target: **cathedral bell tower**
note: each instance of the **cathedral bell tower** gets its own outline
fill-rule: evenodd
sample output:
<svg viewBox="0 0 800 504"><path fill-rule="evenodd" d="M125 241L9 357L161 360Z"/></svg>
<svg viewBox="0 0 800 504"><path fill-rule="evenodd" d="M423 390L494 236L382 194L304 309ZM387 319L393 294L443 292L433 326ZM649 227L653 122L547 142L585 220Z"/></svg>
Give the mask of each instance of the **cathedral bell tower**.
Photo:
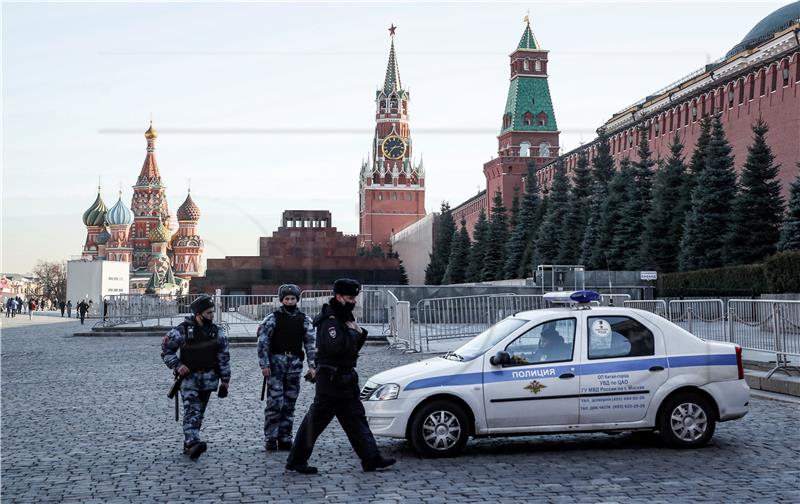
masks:
<svg viewBox="0 0 800 504"><path fill-rule="evenodd" d="M389 56L384 83L376 92L375 133L369 158L362 162L359 180L359 245L368 251L376 245L388 250L390 236L425 216L424 189L425 174L421 156L418 165L412 159L412 144L409 125L409 92L402 88L394 41L396 27L392 25L389 29L391 41Z"/></svg>

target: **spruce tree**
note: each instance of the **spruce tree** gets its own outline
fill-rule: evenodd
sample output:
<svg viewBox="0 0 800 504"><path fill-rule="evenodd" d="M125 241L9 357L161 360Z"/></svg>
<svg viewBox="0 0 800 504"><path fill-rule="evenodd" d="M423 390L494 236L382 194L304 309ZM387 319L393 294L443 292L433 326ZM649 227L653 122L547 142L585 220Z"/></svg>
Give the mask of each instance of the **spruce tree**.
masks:
<svg viewBox="0 0 800 504"><path fill-rule="evenodd" d="M692 194L692 208L687 216L681 243L680 270L702 269L720 267L724 265L724 255L725 241L730 228L732 216L732 203L736 194L736 175L734 169L734 159L722 125L719 116L715 116L712 122L711 136L705 156L705 166L697 177Z"/></svg>
<svg viewBox="0 0 800 504"><path fill-rule="evenodd" d="M642 247L643 255L643 266L665 272L677 271L679 247L685 215L685 210L682 205L686 172L683 153L684 148L677 131L670 146L670 155L666 162L660 165L654 177L652 207L645 220L645 227Z"/></svg>
<svg viewBox="0 0 800 504"><path fill-rule="evenodd" d="M403 264L403 260L399 260L399 273L400 277L399 281L400 281L399 285L408 285L409 281L406 270Z"/></svg>
<svg viewBox="0 0 800 504"><path fill-rule="evenodd" d="M778 245L778 250L782 251L793 250L800 250L800 161L796 164L799 170L798 175L791 185L788 206L788 211L781 230L780 239Z"/></svg>
<svg viewBox="0 0 800 504"><path fill-rule="evenodd" d="M508 229L511 230L515 229L519 216L520 204L519 191L519 187L514 187L513 192L512 205L508 217Z"/></svg>
<svg viewBox="0 0 800 504"><path fill-rule="evenodd" d="M558 259L558 264L577 264L582 253L580 249L589 217L590 205L590 194L592 190L592 176L585 150L580 150L576 166L573 172L572 183L569 200L569 210L564 224L563 239Z"/></svg>
<svg viewBox="0 0 800 504"><path fill-rule="evenodd" d="M542 226L549 204L549 188L544 186L541 190L542 196L533 220L536 226L529 231L529 236L519 271L520 278L526 278L529 272L532 273L535 267L541 264L539 258L536 254L536 247Z"/></svg>
<svg viewBox="0 0 800 504"><path fill-rule="evenodd" d="M607 187L614 175L614 160L612 156L609 142L604 130L598 130L599 135L597 142L597 153L592 160L592 174L595 180Z"/></svg>
<svg viewBox="0 0 800 504"><path fill-rule="evenodd" d="M644 231L644 219L650 212L652 201L652 186L653 168L656 163L652 158L652 154L645 130L641 129L639 134L640 140L638 148L638 160L632 164L633 183L629 185L627 189L629 193L627 204L623 209L618 235L626 246L620 248L624 258L624 265L627 270L637 270L642 269L645 262L643 255L642 242Z"/></svg>
<svg viewBox="0 0 800 504"><path fill-rule="evenodd" d="M681 203L684 212L687 214L691 211L692 199L692 193L696 184L697 179L705 167L705 157L711 137L711 120L710 115L702 118L699 126L700 132L698 137L688 165L688 171L684 182L683 195Z"/></svg>
<svg viewBox="0 0 800 504"><path fill-rule="evenodd" d="M608 193L603 206L598 243L594 250L591 263L596 265L600 264L602 269L621 270L625 268L625 249L627 245L620 236L621 221L631 193L629 188L633 183L633 169L632 164L628 158L623 158L620 164L620 169L611 180L608 186Z"/></svg>
<svg viewBox="0 0 800 504"><path fill-rule="evenodd" d="M460 230L455 231L452 240L450 258L443 279L443 284L455 284L464 283L466 276L466 272L469 265L470 243L469 235L466 226L466 220L462 217Z"/></svg>
<svg viewBox="0 0 800 504"><path fill-rule="evenodd" d="M542 264L556 264L565 239L565 229L564 225L569 209L569 198L570 184L566 174L563 161L559 160L556 165L546 213L541 224L536 241L535 255L536 261Z"/></svg>
<svg viewBox="0 0 800 504"><path fill-rule="evenodd" d="M529 164L524 194L520 203L519 216L511 234L508 244L506 256L505 273L504 278L523 278L529 265L523 263L526 248L538 226L537 214L540 204L539 186L535 173L535 168L534 164Z"/></svg>
<svg viewBox="0 0 800 504"><path fill-rule="evenodd" d="M784 210L784 202L781 193L781 184L778 179L779 165L774 165L774 156L766 140L766 135L769 129L766 123L760 117L752 127L754 135L752 144L748 146L748 155L739 177L739 191L733 203L733 215L726 248L726 264L748 264L756 262L774 253L779 239Z"/></svg>
<svg viewBox="0 0 800 504"><path fill-rule="evenodd" d="M485 210L481 208L477 222L473 230L473 239L469 257L469 265L467 269L466 282L480 282L482 277L483 263L488 243L489 227Z"/></svg>
<svg viewBox="0 0 800 504"><path fill-rule="evenodd" d="M589 208L589 216L582 239L579 260L588 270L600 270L605 269L605 263L601 262L596 251L600 238L600 228L603 216L603 207L606 201L607 195L607 190L606 186L596 179L592 183L592 189L591 200Z"/></svg>
<svg viewBox="0 0 800 504"><path fill-rule="evenodd" d="M505 264L505 252L508 240L508 223L505 206L504 206L501 191L496 191L494 198L490 223L487 248L484 259L484 266L482 272L482 281L488 281L503 279L504 268Z"/></svg>
<svg viewBox="0 0 800 504"><path fill-rule="evenodd" d="M432 251L430 255L430 261L425 272L425 281L426 285L440 285L450 256L450 249L453 233L455 229L455 224L450 207L448 202L442 202L440 214L436 225L435 240Z"/></svg>

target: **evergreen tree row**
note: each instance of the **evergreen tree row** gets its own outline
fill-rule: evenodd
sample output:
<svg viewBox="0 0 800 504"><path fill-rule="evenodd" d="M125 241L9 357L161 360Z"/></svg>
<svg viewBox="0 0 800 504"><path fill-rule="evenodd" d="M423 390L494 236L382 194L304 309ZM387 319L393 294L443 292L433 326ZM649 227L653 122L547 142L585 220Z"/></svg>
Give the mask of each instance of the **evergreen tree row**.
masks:
<svg viewBox="0 0 800 504"><path fill-rule="evenodd" d="M674 134L667 159L654 159L644 130L640 132L636 159L623 159L616 170L608 138L601 134L597 144L597 154L590 163L582 150L570 179L562 161L557 163L551 187L543 191L538 187L533 164L529 165L524 194L514 194L511 212L504 208L500 192L494 194L490 220L482 209L470 240L464 220L457 229L447 202L442 204L431 261L426 272L426 284L474 282L528 277L538 264L583 264L588 269L682 271L758 262L779 250L800 250L800 172L792 185L786 212L778 178L779 168L767 142L768 126L761 118L752 126L753 140L737 178L734 157L719 116L703 118L700 133L687 165L680 135Z"/></svg>

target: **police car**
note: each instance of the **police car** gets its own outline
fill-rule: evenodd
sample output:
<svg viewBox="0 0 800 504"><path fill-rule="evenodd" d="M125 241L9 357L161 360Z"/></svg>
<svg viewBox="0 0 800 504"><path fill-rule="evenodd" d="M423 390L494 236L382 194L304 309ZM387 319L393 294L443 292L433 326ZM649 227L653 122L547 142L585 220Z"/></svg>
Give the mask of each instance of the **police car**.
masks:
<svg viewBox="0 0 800 504"><path fill-rule="evenodd" d="M545 294L547 301L565 306L518 313L502 320L454 351L438 357L388 370L371 377L360 392L371 430L375 435L407 439L421 455L432 457L453 456L462 450L470 437L530 434L657 430L669 445L680 447L702 447L712 438L716 423L741 418L748 412L749 388L744 380L741 347L730 343L702 340L667 320L649 312L630 308L593 306L600 295L592 291Z"/></svg>

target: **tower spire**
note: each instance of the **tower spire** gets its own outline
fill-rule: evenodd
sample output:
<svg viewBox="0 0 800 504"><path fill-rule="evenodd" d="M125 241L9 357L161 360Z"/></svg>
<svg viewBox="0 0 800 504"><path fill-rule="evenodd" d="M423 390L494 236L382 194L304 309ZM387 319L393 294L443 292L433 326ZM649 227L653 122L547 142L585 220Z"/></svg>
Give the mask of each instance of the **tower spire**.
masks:
<svg viewBox="0 0 800 504"><path fill-rule="evenodd" d="M396 27L392 24L389 29L391 41L390 50L385 79L383 90L388 93L394 90L398 90L402 88L397 60L395 52L394 40Z"/></svg>
<svg viewBox="0 0 800 504"><path fill-rule="evenodd" d="M155 155L155 141L158 135L157 131L154 128L151 119L149 128L145 133L145 137L147 141L147 153L137 181L137 185L161 185L161 179Z"/></svg>
<svg viewBox="0 0 800 504"><path fill-rule="evenodd" d="M530 22L529 12L524 18L526 26L517 49L525 49L536 50L541 49L531 29Z"/></svg>

